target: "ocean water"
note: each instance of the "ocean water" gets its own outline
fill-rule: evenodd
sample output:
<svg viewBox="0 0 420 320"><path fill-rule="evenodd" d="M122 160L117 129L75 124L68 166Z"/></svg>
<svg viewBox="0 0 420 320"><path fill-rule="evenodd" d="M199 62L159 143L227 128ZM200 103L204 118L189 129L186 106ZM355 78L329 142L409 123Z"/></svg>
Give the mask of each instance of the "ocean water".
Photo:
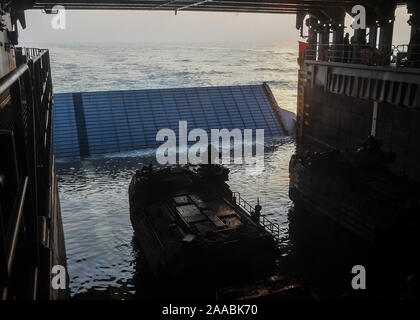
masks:
<svg viewBox="0 0 420 320"><path fill-rule="evenodd" d="M294 112L296 107L297 65L297 44L251 44L243 43L233 44L211 43L131 44L28 44L24 45L48 48L50 52L54 92L59 92L186 87L268 83L280 107ZM147 297L147 288L139 279L148 278L146 268L133 240L133 231L129 220L128 185L135 170L154 161L153 150L144 151L140 150L132 153L83 159L79 161L57 161L57 172L66 244L71 295L76 298L132 299ZM288 168L289 160L295 149L294 139L290 136L265 142L265 169L258 175L251 174L241 166L230 165L230 185L232 190L237 191L251 204L255 204L258 196L263 207L262 212L280 225L284 254L288 253L288 223L287 214L291 204L288 195Z"/></svg>
<svg viewBox="0 0 420 320"><path fill-rule="evenodd" d="M280 107L294 112L296 107L297 63L298 47L297 43L274 44L220 43L164 43L156 44L152 43L140 44L69 44L25 43L25 46L44 47L50 50L54 91L58 93L67 92L108 90L141 89L231 85L268 83L274 94Z"/></svg>

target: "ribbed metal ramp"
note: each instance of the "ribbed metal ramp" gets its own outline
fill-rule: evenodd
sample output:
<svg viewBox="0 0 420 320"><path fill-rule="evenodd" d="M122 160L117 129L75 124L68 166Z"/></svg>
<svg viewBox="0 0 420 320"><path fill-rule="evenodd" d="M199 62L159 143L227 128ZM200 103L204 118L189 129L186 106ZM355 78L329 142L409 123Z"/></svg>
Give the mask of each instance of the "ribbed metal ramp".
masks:
<svg viewBox="0 0 420 320"><path fill-rule="evenodd" d="M57 158L86 156L129 151L156 147L163 142L156 142L156 133L163 128L169 128L178 133L179 121L184 120L188 121L188 131L197 128L205 129L210 135L210 129L264 129L265 137L281 136L287 134L281 122L281 117L270 90L266 84L258 85L163 89L65 93L55 94L54 133L54 150Z"/></svg>

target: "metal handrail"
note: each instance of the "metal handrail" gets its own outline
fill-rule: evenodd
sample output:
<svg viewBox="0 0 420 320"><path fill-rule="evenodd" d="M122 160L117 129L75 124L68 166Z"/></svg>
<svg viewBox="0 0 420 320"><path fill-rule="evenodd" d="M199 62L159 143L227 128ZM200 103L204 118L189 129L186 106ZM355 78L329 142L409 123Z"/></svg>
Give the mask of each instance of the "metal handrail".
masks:
<svg viewBox="0 0 420 320"><path fill-rule="evenodd" d="M396 62L396 67L408 67L412 66L417 67L420 65L420 53L414 53L413 56L409 57L409 48L415 48L420 46L411 44L387 45L379 49L373 46L366 44L333 44L335 43L321 44L309 44L303 55L303 60L327 61L368 65L386 66ZM402 63L398 59L402 57L408 60L407 63Z"/></svg>
<svg viewBox="0 0 420 320"><path fill-rule="evenodd" d="M22 64L22 65L18 67L12 71L2 78L0 80L0 95L1 95L13 85L23 74L29 70L29 68L27 64Z"/></svg>
<svg viewBox="0 0 420 320"><path fill-rule="evenodd" d="M249 204L246 200L242 198L239 192L232 192L234 201L234 203L240 206L244 211L250 215L254 213L254 207Z"/></svg>
<svg viewBox="0 0 420 320"><path fill-rule="evenodd" d="M305 50L304 59L307 60L314 60L338 62L360 64L381 65L385 65L391 61L392 50L392 46L390 46L389 52L385 53L379 49L368 46L369 45L353 44L346 45L344 44L316 44L311 46ZM361 57L362 50L366 50L371 56Z"/></svg>
<svg viewBox="0 0 420 320"><path fill-rule="evenodd" d="M29 289L24 292L32 292L31 298L35 298L39 295L47 297L48 292L37 288L40 278L45 285L50 276L49 270L40 268L41 257L48 257L49 253L41 248L39 236L39 222L42 217L50 218L52 209L49 204L49 195L54 192L51 188L56 186L52 184L50 174L52 158L52 124L53 104L52 83L48 49L15 48L17 67L0 79L0 95L6 95L10 97L4 112L13 112L13 117L5 125L8 131L10 127L15 135L14 147L20 156L15 161L15 165L19 168L17 178L20 182L16 191L17 205L13 221L3 230L6 236L2 240L6 249L6 256L0 254L2 264L6 266L6 274L1 274L0 289L0 299L14 298L18 296L29 298L23 291L16 292L16 288L21 286L15 281L27 281L29 277L20 278L15 273L20 269L19 265L23 263L30 265L33 271L32 281L24 283ZM21 260L25 255L18 248L30 248L32 259L24 262ZM18 236L25 229L25 237Z"/></svg>
<svg viewBox="0 0 420 320"><path fill-rule="evenodd" d="M49 50L47 49L34 48L22 47L15 48L21 52L19 53L27 58L25 59L32 59L37 60L41 55L47 51Z"/></svg>
<svg viewBox="0 0 420 320"><path fill-rule="evenodd" d="M280 241L280 228L278 224L269 220L265 215L261 215L259 223L264 229L272 235L274 239L276 244L278 245ZM255 213L254 207L248 203L245 199L242 198L239 192L232 192L233 197L232 198L233 202L243 209L246 213L250 216Z"/></svg>
<svg viewBox="0 0 420 320"><path fill-rule="evenodd" d="M266 216L262 215L261 217L260 224L273 236L276 243L277 244L279 244L280 240L280 229L278 224L276 223L271 222Z"/></svg>
<svg viewBox="0 0 420 320"><path fill-rule="evenodd" d="M419 68L420 64L420 45L410 44L401 44L393 46L393 56L395 57L394 62L395 62L397 67L414 67ZM413 52L413 48L414 49L416 49L414 51L418 51L417 52Z"/></svg>
<svg viewBox="0 0 420 320"><path fill-rule="evenodd" d="M13 259L15 254L20 228L23 216L23 211L25 203L27 193L28 183L28 177L25 177L24 183L22 189L19 201L19 204L16 216L16 218L13 225L11 239L12 239L9 250L7 260L7 269L9 276L10 276L13 264Z"/></svg>

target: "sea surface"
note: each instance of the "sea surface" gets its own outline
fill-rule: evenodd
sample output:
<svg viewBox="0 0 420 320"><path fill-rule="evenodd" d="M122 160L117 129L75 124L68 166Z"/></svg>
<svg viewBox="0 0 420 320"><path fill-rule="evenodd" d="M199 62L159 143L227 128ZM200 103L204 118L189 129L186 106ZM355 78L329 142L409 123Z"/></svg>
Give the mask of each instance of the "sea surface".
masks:
<svg viewBox="0 0 420 320"><path fill-rule="evenodd" d="M27 43L26 46L42 47L50 50L53 84L55 93L87 91L187 87L268 83L280 107L293 112L296 108L297 66L297 43L277 44L227 43L200 43L88 44L69 44ZM66 244L71 294L74 298L130 299L148 297L139 278L148 278L148 272L133 242L133 231L129 220L128 185L135 170L155 160L153 150L140 150L129 153L69 161L57 160L57 172ZM280 225L283 253L287 254L289 242L287 213L291 205L288 195L288 163L295 149L294 139L289 137L266 141L264 171L257 175L252 174L240 165L230 165L231 172L229 184L233 191L239 191L248 202L255 204L258 197L262 206L262 212Z"/></svg>

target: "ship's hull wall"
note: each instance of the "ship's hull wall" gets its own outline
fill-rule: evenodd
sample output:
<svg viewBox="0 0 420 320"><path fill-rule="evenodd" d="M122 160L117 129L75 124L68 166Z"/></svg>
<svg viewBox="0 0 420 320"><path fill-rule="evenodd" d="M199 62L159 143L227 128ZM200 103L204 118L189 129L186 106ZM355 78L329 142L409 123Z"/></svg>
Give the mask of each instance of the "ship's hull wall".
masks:
<svg viewBox="0 0 420 320"><path fill-rule="evenodd" d="M392 104L385 101L372 99L372 87L378 87L386 81L378 80L365 81L364 87L360 84L359 91L370 97L365 99L350 93L355 90L348 82L343 92L331 92L333 86L330 80L319 80L319 78L328 78L328 75L321 75L321 70L327 66L317 68L312 75L315 79L306 82L303 87L303 101L302 106L298 108L297 121L302 129L298 133L298 139L297 150L303 152L307 150L320 151L331 149L337 149L342 150L355 147L371 135L382 141L382 151L394 152L396 156L395 161L387 165L394 173L407 176L420 182L420 150L418 146L420 139L420 110L415 103L411 106L406 106L396 103ZM404 89L406 95L414 96L408 101L419 101L419 86L414 83L411 85L411 91L407 90L410 86L401 83L401 91L394 89L396 95L403 95ZM397 81L392 81L394 75L399 76L398 71L386 73L391 85L382 90L384 96L389 96L389 90L397 86Z"/></svg>

